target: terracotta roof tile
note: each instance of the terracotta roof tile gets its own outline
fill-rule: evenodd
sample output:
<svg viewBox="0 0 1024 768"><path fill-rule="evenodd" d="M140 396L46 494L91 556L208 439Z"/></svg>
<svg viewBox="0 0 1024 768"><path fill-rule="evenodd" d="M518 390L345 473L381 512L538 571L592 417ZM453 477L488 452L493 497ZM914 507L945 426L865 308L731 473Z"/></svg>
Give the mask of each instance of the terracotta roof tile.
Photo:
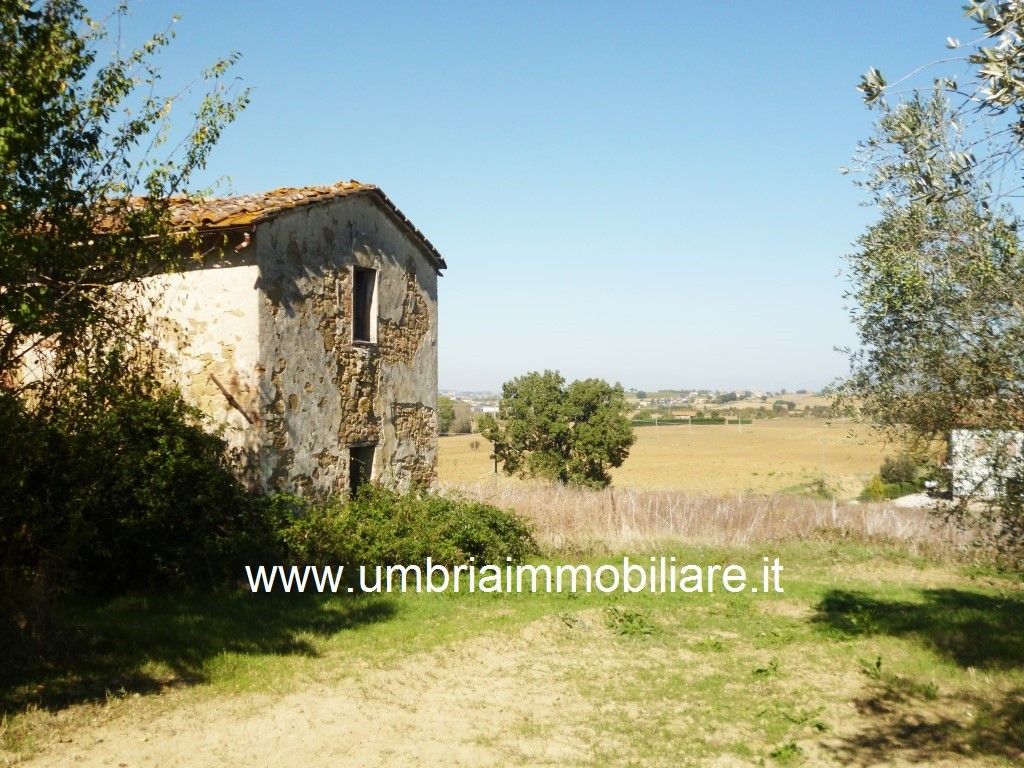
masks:
<svg viewBox="0 0 1024 768"><path fill-rule="evenodd" d="M184 227L195 227L206 230L251 225L268 219L282 212L303 206L353 195L367 195L373 199L423 248L432 264L439 270L447 267L444 260L434 246L405 216L378 187L349 179L331 185L294 188L281 188L266 192L225 198L194 199L176 198L171 200L171 213L174 224Z"/></svg>

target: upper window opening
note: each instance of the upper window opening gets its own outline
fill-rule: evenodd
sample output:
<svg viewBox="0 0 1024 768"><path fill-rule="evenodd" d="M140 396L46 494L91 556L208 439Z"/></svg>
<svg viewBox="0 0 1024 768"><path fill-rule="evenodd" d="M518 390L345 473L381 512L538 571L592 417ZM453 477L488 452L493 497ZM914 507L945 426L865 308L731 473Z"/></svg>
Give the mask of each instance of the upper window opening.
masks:
<svg viewBox="0 0 1024 768"><path fill-rule="evenodd" d="M359 267L353 267L353 342L376 342L377 326L376 320L377 308L376 296L377 270Z"/></svg>

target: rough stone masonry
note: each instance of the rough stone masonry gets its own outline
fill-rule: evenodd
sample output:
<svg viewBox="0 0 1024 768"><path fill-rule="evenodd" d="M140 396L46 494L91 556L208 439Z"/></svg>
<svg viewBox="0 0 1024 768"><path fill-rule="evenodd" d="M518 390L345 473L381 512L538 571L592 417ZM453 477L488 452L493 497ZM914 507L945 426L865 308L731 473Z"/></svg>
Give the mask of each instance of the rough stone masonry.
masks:
<svg viewBox="0 0 1024 768"><path fill-rule="evenodd" d="M437 439L437 278L446 264L431 244L377 188L350 181L330 186L283 190L238 198L177 204L174 215L182 226L195 226L210 245L203 261L185 272L149 278L143 288L151 306L152 334L166 378L223 431L239 473L250 486L261 491L290 491L312 496L349 491L355 480L369 478L400 490L435 482Z"/></svg>

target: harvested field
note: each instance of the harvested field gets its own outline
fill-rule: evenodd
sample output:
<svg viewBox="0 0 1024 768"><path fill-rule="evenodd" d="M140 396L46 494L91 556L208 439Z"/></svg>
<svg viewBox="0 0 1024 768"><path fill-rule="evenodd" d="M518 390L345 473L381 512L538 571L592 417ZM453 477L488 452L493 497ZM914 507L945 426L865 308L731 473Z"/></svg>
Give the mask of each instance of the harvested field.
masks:
<svg viewBox="0 0 1024 768"><path fill-rule="evenodd" d="M813 493L843 499L856 498L871 475L877 472L887 448L878 437L864 426L850 422L830 422L809 418L777 418L740 426L692 426L680 425L636 428L637 441L623 466L613 471L614 486L621 488L676 490L719 494L738 493ZM443 483L476 483L493 477L493 463L489 458L490 444L478 434L441 437L439 448L439 477Z"/></svg>

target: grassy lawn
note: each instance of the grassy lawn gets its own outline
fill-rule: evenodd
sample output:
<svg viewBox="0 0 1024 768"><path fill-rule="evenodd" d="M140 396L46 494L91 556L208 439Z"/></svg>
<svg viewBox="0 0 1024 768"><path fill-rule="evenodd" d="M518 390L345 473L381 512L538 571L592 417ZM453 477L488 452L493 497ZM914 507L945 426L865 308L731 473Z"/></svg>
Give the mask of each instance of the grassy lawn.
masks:
<svg viewBox="0 0 1024 768"><path fill-rule="evenodd" d="M73 605L62 614L61 652L49 662L24 664L2 682L2 763L173 765L183 751L204 744L202 765L233 764L215 759L221 743L243 764L284 749L297 766L357 739L361 749L335 755L330 764L357 765L417 755L454 765L859 765L884 764L1012 765L1024 759L1024 586L1019 579L918 558L884 547L806 541L762 549L669 548L680 562L745 564L753 572L764 554L780 556L784 595L725 594L427 595L336 597L246 594L125 599Z"/></svg>
<svg viewBox="0 0 1024 768"><path fill-rule="evenodd" d="M614 486L622 488L665 489L714 493L752 492L756 493L805 492L816 487L820 479L840 498L856 498L867 479L878 471L886 447L862 426L840 421L830 424L819 418L776 418L738 426L665 426L636 428L637 441L624 465L613 472ZM439 447L439 479L445 483L472 483L490 478L493 474L489 443L477 434L442 437Z"/></svg>

